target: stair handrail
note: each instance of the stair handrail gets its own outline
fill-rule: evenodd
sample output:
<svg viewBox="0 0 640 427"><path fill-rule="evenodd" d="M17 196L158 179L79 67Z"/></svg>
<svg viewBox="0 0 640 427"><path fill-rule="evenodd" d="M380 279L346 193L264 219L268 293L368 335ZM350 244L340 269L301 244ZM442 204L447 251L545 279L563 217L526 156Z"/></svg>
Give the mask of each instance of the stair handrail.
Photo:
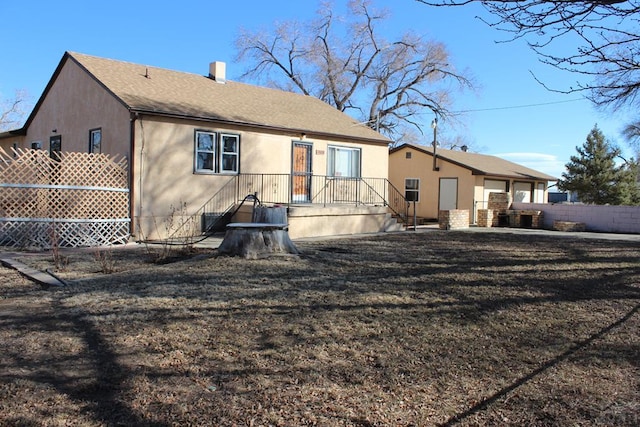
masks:
<svg viewBox="0 0 640 427"><path fill-rule="evenodd" d="M395 200L394 206L392 205L385 195L381 195L378 191L365 180L361 180L367 187L382 199L384 203L404 224L408 224L408 218L409 204L405 197L387 178L383 178L389 189L389 199L393 196ZM399 206L399 202L403 202L402 205L404 212L402 212Z"/></svg>

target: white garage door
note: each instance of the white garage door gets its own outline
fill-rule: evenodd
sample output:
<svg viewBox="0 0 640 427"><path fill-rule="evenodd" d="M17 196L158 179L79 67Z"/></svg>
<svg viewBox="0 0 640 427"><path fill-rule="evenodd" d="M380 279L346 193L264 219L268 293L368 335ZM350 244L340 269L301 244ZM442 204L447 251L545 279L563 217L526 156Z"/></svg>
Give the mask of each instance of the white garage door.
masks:
<svg viewBox="0 0 640 427"><path fill-rule="evenodd" d="M514 182L513 195L513 201L516 202L530 203L532 200L532 184L524 182Z"/></svg>

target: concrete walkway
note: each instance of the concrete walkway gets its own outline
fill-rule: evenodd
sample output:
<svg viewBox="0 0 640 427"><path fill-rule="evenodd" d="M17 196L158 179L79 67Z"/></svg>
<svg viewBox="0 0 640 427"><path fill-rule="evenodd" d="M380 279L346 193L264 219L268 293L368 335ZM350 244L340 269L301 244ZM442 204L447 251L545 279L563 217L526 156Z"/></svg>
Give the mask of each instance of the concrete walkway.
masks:
<svg viewBox="0 0 640 427"><path fill-rule="evenodd" d="M541 229L510 228L506 227L471 227L461 231L481 233L505 233L531 235L542 235L561 238L598 239L620 241L631 241L640 242L640 234L603 233L599 232L590 232L586 231L582 232L569 232Z"/></svg>

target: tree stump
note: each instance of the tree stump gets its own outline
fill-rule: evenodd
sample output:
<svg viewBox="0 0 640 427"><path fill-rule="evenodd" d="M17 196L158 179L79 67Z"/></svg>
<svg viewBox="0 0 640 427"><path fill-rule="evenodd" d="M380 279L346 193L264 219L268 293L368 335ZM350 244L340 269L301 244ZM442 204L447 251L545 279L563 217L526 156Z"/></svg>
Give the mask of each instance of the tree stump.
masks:
<svg viewBox="0 0 640 427"><path fill-rule="evenodd" d="M296 255L301 254L289 237L286 223L232 223L227 225L227 230L223 241L219 247L218 252L226 255L235 256L240 256L247 259L255 259L267 257L276 254L292 254Z"/></svg>
<svg viewBox="0 0 640 427"><path fill-rule="evenodd" d="M288 219L287 216L287 207L276 207L256 206L253 211L252 222L257 223L280 224L286 224Z"/></svg>

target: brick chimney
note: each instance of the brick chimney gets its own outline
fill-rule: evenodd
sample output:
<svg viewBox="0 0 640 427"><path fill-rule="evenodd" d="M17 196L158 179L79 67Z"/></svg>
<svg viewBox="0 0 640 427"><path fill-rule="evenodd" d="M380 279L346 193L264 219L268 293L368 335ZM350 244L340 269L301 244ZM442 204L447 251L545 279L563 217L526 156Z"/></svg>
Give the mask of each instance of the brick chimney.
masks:
<svg viewBox="0 0 640 427"><path fill-rule="evenodd" d="M211 62L209 66L209 77L215 81L224 84L226 81L226 62L215 61L217 62Z"/></svg>

